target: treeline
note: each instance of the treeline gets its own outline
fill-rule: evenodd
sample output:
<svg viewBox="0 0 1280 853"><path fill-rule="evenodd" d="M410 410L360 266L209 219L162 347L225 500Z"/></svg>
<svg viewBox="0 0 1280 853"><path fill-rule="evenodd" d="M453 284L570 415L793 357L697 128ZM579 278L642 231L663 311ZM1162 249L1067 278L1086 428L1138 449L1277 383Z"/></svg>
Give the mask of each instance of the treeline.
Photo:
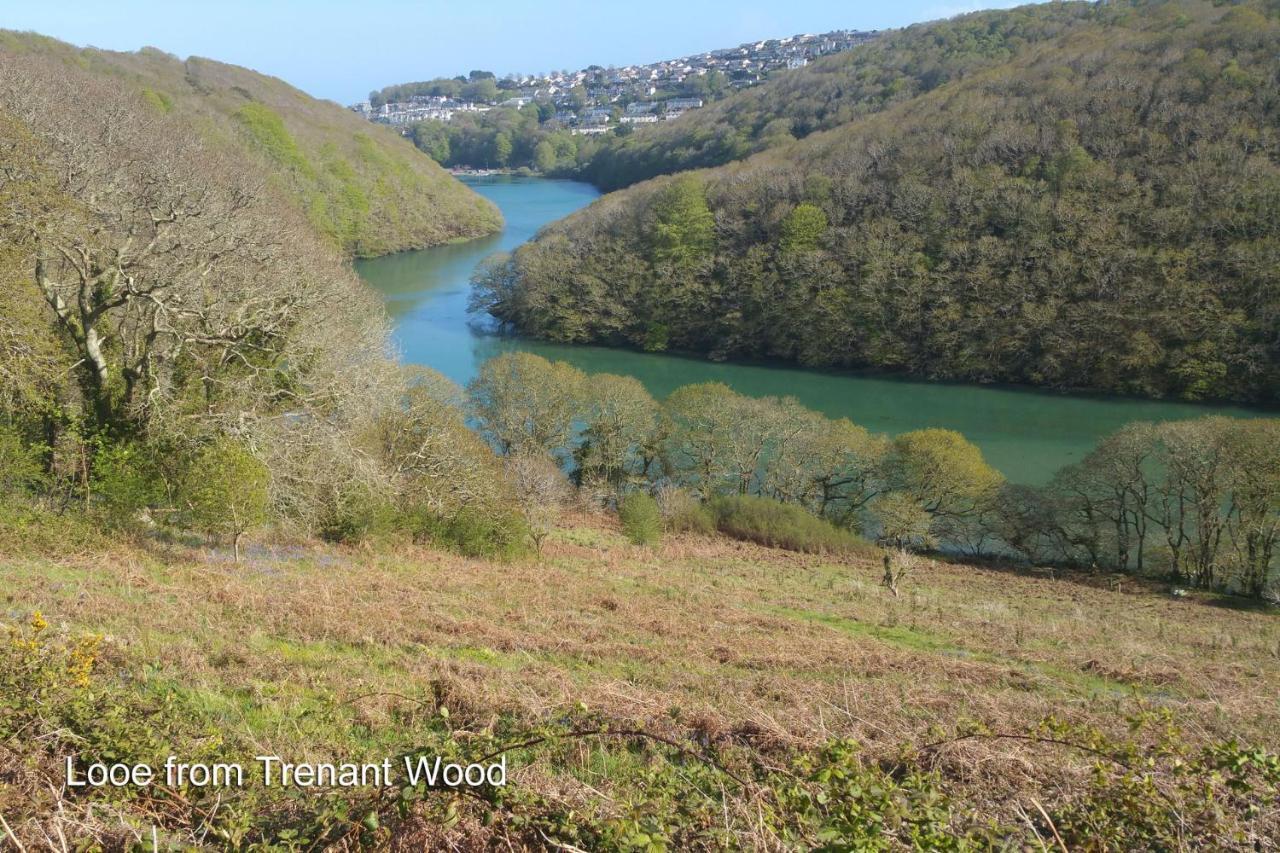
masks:
<svg viewBox="0 0 1280 853"><path fill-rule="evenodd" d="M886 438L844 419L832 420L788 398L749 398L717 383L684 386L660 404L634 378L604 374L586 375L570 365L519 352L489 360L469 388L470 411L484 436L509 459L537 460L544 472L567 469L578 487L608 503L632 492L653 493L670 528L708 530L724 512L723 496L754 496L797 506L840 527L899 548L945 548L972 554L1019 554L1029 561L1164 577L1201 589L1227 590L1258 597L1280 595L1280 420L1211 418L1158 424L1134 423L1106 439L1080 463L1064 468L1043 488L1011 484L985 462L979 449L953 430L926 429ZM763 509L738 505L736 522ZM751 537L764 539L770 531L762 524Z"/></svg>
<svg viewBox="0 0 1280 853"><path fill-rule="evenodd" d="M939 379L1093 389L1126 394L1273 402L1280 398L1280 141L1279 137L1280 11L1257 1L1228 5L1179 0L1155 5L1041 6L980 16L989 26L1056 31L1065 16L1078 23L1059 39L1008 38L1027 47L1000 62L805 139L714 170L660 178L607 197L546 231L482 277L478 305L523 332L548 339L704 353L715 359L768 358L826 367L875 367ZM959 24L924 26L913 38L945 37ZM1008 56L999 39L978 54ZM947 55L962 66L969 39ZM887 51L890 40L862 48Z"/></svg>
<svg viewBox="0 0 1280 853"><path fill-rule="evenodd" d="M501 92L515 88L515 84L509 80L499 80L494 73L482 70L472 70L468 75L449 78L434 78L430 80L391 85L369 93L370 104L376 108L386 103L405 102L417 97L443 97L477 103L486 103L496 100Z"/></svg>
<svg viewBox="0 0 1280 853"><path fill-rule="evenodd" d="M522 109L505 108L479 112L458 112L448 122L433 120L416 123L411 127L410 136L416 146L442 166L452 167L528 169L545 175L570 176L589 158L598 144L594 137L574 135L557 125L545 123L551 104L529 104Z"/></svg>

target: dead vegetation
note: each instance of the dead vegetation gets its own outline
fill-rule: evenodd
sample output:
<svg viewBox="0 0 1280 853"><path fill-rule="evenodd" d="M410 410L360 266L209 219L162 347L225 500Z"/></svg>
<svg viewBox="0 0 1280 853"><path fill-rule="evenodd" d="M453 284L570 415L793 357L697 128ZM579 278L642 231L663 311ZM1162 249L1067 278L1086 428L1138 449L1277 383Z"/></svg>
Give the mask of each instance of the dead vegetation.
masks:
<svg viewBox="0 0 1280 853"><path fill-rule="evenodd" d="M10 623L37 609L62 631L102 634L100 661L182 693L205 709L212 724L261 751L316 760L337 753L379 755L411 747L396 736L448 707L453 728L491 734L508 718L544 722L577 712L707 749L748 749L762 761L838 739L852 739L869 762L894 762L906 743L918 745L918 761L967 793L974 812L1010 824L1045 826L1033 803L1085 784L1093 761L1076 749L1003 736L1028 733L1048 717L1120 735L1132 715L1167 711L1194 744L1238 738L1274 750L1280 672L1280 622L1273 613L1230 610L1151 588L1122 593L1065 579L920 560L892 593L883 586L879 560L795 554L710 537L676 536L655 549L630 546L609 518L581 515L563 519L536 560L498 565L410 547L352 550L293 544L251 549L239 566L222 553L176 546L48 559L11 555L0 559L0 611ZM596 746L583 744L534 758L516 770L516 778L552 799L608 810L627 795ZM0 814L21 815L12 787L0 786ZM466 846L482 846L491 829L476 824ZM410 822L401 833L441 832Z"/></svg>

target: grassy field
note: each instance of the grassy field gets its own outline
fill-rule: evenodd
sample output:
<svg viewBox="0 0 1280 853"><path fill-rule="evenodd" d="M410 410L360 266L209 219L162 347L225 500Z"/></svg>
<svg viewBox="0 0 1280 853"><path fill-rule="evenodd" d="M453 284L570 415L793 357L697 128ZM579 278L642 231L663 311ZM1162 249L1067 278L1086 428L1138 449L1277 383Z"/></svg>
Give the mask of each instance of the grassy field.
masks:
<svg viewBox="0 0 1280 853"><path fill-rule="evenodd" d="M596 847L655 849L701 846L811 847L834 843L820 830L785 816L804 811L777 779L802 778L830 743L856 742L853 766L892 787L885 802L921 810L918 778L946 802L936 823L982 847L993 835L1035 849L1092 836L1077 812L1130 775L1129 761L1156 760L1234 738L1275 751L1280 713L1280 616L1236 608L1230 599L1175 598L1163 587L921 560L893 595L879 583L884 569L873 559L792 554L719 538L675 537L652 549L630 545L607 517L567 517L536 560L497 565L404 546L346 550L305 543L252 548L243 564L194 543L101 548L41 557L11 540L0 560L0 618L11 627L11 643L57 648L87 633L101 636L82 686L55 685L26 712L10 696L9 721L29 715L26 731L0 744L0 815L30 850L82 835L109 847L161 844L319 846ZM539 736L550 740L510 752L510 786L498 793L343 791L285 796L262 790L109 792L94 799L65 791L60 757L68 751L162 761L164 754L239 756L274 753L295 760L375 760L426 747L473 757ZM1223 844L1274 850L1278 807L1266 786L1252 794ZM930 844L906 818L872 822L886 847ZM1177 773L1152 781L1174 803ZM127 709L112 726L104 707ZM28 623L37 611L48 626L37 632Z"/></svg>

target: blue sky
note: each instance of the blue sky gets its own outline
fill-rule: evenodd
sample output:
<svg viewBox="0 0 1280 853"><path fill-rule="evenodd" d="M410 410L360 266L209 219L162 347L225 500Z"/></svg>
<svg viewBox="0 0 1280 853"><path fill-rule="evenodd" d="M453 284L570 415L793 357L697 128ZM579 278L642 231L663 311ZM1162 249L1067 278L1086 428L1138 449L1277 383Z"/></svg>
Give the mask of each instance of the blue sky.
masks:
<svg viewBox="0 0 1280 853"><path fill-rule="evenodd" d="M467 0L460 2L385 0L340 3L335 0L223 0L197 3L181 0L0 0L0 28L35 31L77 44L117 50L154 46L182 57L198 55L242 65L282 78L313 95L349 103L384 85L485 69L500 74L656 61L764 38L848 28L883 29L988 8L1018 5L1012 0L897 0L893 2L840 2L836 0L561 0Z"/></svg>

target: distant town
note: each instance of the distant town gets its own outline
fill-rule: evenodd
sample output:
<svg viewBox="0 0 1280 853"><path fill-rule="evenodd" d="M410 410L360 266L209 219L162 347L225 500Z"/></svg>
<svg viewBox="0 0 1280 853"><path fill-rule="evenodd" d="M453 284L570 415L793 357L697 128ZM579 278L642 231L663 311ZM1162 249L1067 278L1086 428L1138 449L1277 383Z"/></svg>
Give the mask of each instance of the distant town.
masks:
<svg viewBox="0 0 1280 853"><path fill-rule="evenodd" d="M544 112L543 124L565 128L575 135L604 134L621 125L645 125L673 119L729 92L758 84L775 71L803 67L816 58L844 51L877 37L877 31L838 30L818 35L804 34L749 43L677 59L622 67L591 66L577 71L560 71L539 75L509 75L500 79L487 72L471 72L470 76L391 86L350 108L370 120L404 128L425 121L451 122L459 116L536 105Z"/></svg>

